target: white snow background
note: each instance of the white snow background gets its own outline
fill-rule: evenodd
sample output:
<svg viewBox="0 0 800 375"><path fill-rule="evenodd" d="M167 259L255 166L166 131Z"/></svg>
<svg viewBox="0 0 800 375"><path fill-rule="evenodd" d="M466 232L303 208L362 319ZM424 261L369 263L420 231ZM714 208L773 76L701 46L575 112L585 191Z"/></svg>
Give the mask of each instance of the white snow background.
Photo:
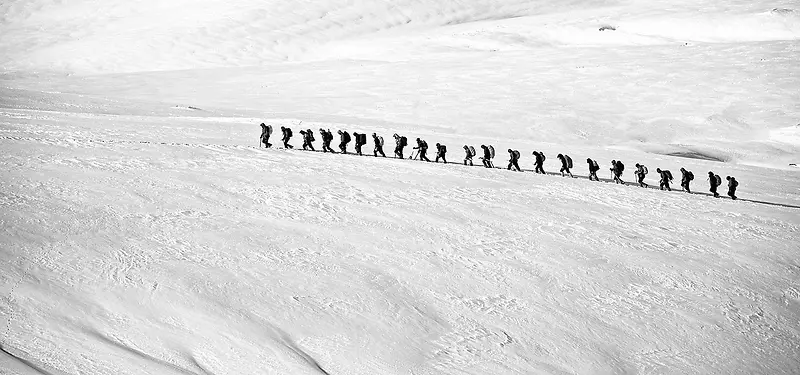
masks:
<svg viewBox="0 0 800 375"><path fill-rule="evenodd" d="M800 162L800 5L795 1L687 1L307 0L171 1L3 0L0 11L0 374L799 374L800 367L800 170L789 165ZM401 160L258 148L259 122L302 128L377 132L385 137L390 155L392 133L447 144L451 162L462 160L461 145L494 144L502 167L507 147L521 150L523 168L532 168L531 150L544 150L549 172L557 169L556 153L571 154L578 174L586 176L586 157L598 159L607 178L610 159L624 160L628 182L637 161L649 165L648 183L657 184L655 168L694 170L696 191L707 192L706 172L736 176L740 201L567 178Z"/></svg>

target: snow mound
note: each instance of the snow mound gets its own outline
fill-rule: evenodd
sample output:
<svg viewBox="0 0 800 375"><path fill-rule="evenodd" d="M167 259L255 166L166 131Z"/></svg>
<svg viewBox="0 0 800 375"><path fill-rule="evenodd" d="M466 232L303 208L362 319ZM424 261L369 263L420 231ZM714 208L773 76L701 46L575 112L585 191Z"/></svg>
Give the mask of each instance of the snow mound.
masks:
<svg viewBox="0 0 800 375"><path fill-rule="evenodd" d="M246 0L230 1L211 0L191 1L171 1L147 0L134 2L118 0L97 1L79 0L64 2L11 0L0 3L0 13L3 21L0 25L0 67L7 69L51 69L81 72L120 72L166 70L210 67L259 65L268 62L302 59L309 52L330 41L352 38L398 28L413 30L493 19L501 19L568 9L578 5L591 7L605 2L590 0L572 1L556 4L546 1L520 1L479 0L470 2L418 0L352 2L348 0L291 2Z"/></svg>
<svg viewBox="0 0 800 375"><path fill-rule="evenodd" d="M716 43L733 43L790 40L800 39L800 14L793 12L768 11L759 13L733 14L684 14L679 17L671 16L661 16L621 21L617 27L620 32L672 41Z"/></svg>
<svg viewBox="0 0 800 375"><path fill-rule="evenodd" d="M131 2L118 0L57 2L10 0L0 5L0 35L0 66L6 70L54 70L87 73L105 73L262 65L273 62L345 58L382 59L407 59L421 52L467 49L488 51L534 49L550 46L594 46L713 42L738 42L796 40L800 34L800 14L789 9L759 10L740 4L723 9L699 6L697 12L655 11L646 5L588 0L576 0L564 2L479 0L470 2L419 0L353 2L344 0L298 3L240 0L164 1L150 0ZM616 32L599 32L609 25L615 26Z"/></svg>

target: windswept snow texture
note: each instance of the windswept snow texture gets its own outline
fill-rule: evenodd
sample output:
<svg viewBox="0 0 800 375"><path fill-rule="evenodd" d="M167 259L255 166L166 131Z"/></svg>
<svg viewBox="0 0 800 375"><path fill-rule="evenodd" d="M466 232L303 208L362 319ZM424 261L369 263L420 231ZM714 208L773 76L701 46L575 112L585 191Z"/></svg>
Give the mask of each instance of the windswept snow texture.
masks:
<svg viewBox="0 0 800 375"><path fill-rule="evenodd" d="M5 0L0 7L0 374L731 374L798 374L800 363L800 170L788 164L800 162L800 8L795 1L507 1L489 0L307 1ZM393 132L449 146L448 159L460 162L462 145L495 144L503 168L507 147L522 151L522 168L532 168L531 150L545 151L547 171L558 170L556 153L568 153L585 177L587 156L599 160L605 178L612 158L626 162L625 181L632 181L636 161L649 166L648 184L657 184L655 168L694 170L694 191L707 192L707 171L738 178L740 201L551 176L401 160L257 148L260 122L293 127L298 148L300 128L378 132L391 155Z"/></svg>

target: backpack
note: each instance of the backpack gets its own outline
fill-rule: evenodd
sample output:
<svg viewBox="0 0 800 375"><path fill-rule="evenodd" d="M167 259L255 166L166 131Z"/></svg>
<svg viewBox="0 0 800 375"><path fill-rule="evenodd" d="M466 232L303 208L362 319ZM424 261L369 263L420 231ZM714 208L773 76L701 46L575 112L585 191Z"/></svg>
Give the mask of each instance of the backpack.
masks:
<svg viewBox="0 0 800 375"><path fill-rule="evenodd" d="M621 161L617 161L617 166L616 166L620 174L621 173L624 171L624 165Z"/></svg>
<svg viewBox="0 0 800 375"><path fill-rule="evenodd" d="M425 149L426 150L428 149L428 145L426 141L422 140L420 140L420 147Z"/></svg>
<svg viewBox="0 0 800 375"><path fill-rule="evenodd" d="M365 145L367 142L367 138L366 134L360 134L361 141L359 142L363 145Z"/></svg>
<svg viewBox="0 0 800 375"><path fill-rule="evenodd" d="M491 160L495 158L495 150L493 146L491 145L489 146L488 146L490 153Z"/></svg>
<svg viewBox="0 0 800 375"><path fill-rule="evenodd" d="M440 150L438 150L442 153L446 153L447 151L446 146L444 145L440 145Z"/></svg>
<svg viewBox="0 0 800 375"><path fill-rule="evenodd" d="M407 146L407 137L403 136L401 137L400 138L400 146L402 147Z"/></svg>
<svg viewBox="0 0 800 375"><path fill-rule="evenodd" d="M267 127L267 131L266 134L268 138L272 133L273 130L272 125L268 125Z"/></svg>
<svg viewBox="0 0 800 375"><path fill-rule="evenodd" d="M721 186L722 182L721 177L719 175L715 175L714 178L716 182L716 186Z"/></svg>
<svg viewBox="0 0 800 375"><path fill-rule="evenodd" d="M568 168L573 168L573 162L570 156L566 155L564 155L565 159L566 159Z"/></svg>
<svg viewBox="0 0 800 375"><path fill-rule="evenodd" d="M351 141L351 137L349 133L345 132L343 132L342 135L342 141L345 143L349 143Z"/></svg>
<svg viewBox="0 0 800 375"><path fill-rule="evenodd" d="M287 138L290 137L292 137L293 134L291 129L290 128L286 128L286 134Z"/></svg>
<svg viewBox="0 0 800 375"><path fill-rule="evenodd" d="M642 165L642 173L643 175L647 175L649 172L648 168L646 166Z"/></svg>
<svg viewBox="0 0 800 375"><path fill-rule="evenodd" d="M688 181L692 181L694 178L694 176L692 172L691 171L687 171L686 176Z"/></svg>
<svg viewBox="0 0 800 375"><path fill-rule="evenodd" d="M730 185L733 189L734 188L738 187L738 181L736 181L736 180L732 178L730 181Z"/></svg>
<svg viewBox="0 0 800 375"><path fill-rule="evenodd" d="M513 150L513 154L514 160L519 160L521 156L519 151L517 150Z"/></svg>
<svg viewBox="0 0 800 375"><path fill-rule="evenodd" d="M384 140L382 136L379 136L378 138L379 144L382 148L384 144Z"/></svg>
<svg viewBox="0 0 800 375"><path fill-rule="evenodd" d="M591 160L591 171L595 171L593 172L599 171L600 168L596 160Z"/></svg>
<svg viewBox="0 0 800 375"><path fill-rule="evenodd" d="M308 130L307 133L310 141L315 141L315 138L312 131L310 130Z"/></svg>
<svg viewBox="0 0 800 375"><path fill-rule="evenodd" d="M469 146L469 151L470 157L474 157L476 155L476 151L473 146Z"/></svg>
<svg viewBox="0 0 800 375"><path fill-rule="evenodd" d="M539 153L539 154L541 157L542 164L546 159L546 157L544 153L542 152Z"/></svg>
<svg viewBox="0 0 800 375"><path fill-rule="evenodd" d="M670 171L668 170L664 170L665 174L668 179L668 180L672 181L673 179L673 177Z"/></svg>

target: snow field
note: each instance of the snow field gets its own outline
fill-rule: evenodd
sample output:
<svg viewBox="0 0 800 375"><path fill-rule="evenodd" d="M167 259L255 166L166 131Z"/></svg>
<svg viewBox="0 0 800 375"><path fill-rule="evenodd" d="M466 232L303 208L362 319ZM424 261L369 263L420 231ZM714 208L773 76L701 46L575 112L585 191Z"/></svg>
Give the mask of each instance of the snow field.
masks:
<svg viewBox="0 0 800 375"><path fill-rule="evenodd" d="M364 51L376 51L369 57L382 60L390 56L403 59L436 49L486 46L496 50L517 49L534 50L544 46L583 46L665 44L690 42L733 43L760 41L796 40L800 34L800 15L793 1L779 1L765 4L742 1L672 2L658 5L639 1L631 2L576 0L554 4L546 1L451 1L405 0L397 2L361 1L296 2L239 0L223 2L211 0L166 2L149 0L132 3L118 0L99 2L80 0L67 2L9 0L0 5L0 29L5 37L0 44L0 67L16 70L63 70L87 73L110 73L258 65L272 61L342 58L363 58ZM614 26L617 32L596 33L601 26ZM355 48L347 48L353 41L368 44ZM392 49L382 48L388 42Z"/></svg>
<svg viewBox="0 0 800 375"><path fill-rule="evenodd" d="M705 1L391 1L92 1L8 0L0 8L0 374L318 374L739 373L794 374L800 366L800 265L797 261L800 195L797 164L800 105L797 57L800 13L795 2ZM652 171L646 182L656 184L656 168L693 170L695 191L706 191L705 172L736 176L743 202L551 176L388 159L256 148L261 122L294 128L296 148L300 128L379 132L391 156L393 132L447 144L449 161L461 161L461 145L493 144L499 153L495 165L505 167L506 148L519 149L522 168L532 168L531 150L545 151L547 171L557 171L557 153L571 154L577 174L586 175L586 156L599 160L604 178L611 158L625 161L628 182L638 161Z"/></svg>
<svg viewBox="0 0 800 375"><path fill-rule="evenodd" d="M245 140L258 138L257 122L239 125L188 118L42 112L6 109L2 124L3 209L4 288L14 287L7 300L8 328L2 345L50 371L69 373L321 373L521 373L722 372L791 373L797 366L797 269L794 258L798 228L796 210L524 173L387 159L256 148ZM767 194L797 201L797 174L764 174L760 168L738 166L743 195ZM669 157L696 170L714 162ZM778 192L746 190L761 177ZM175 143L136 143L144 138ZM118 143L98 141L112 136Z"/></svg>

